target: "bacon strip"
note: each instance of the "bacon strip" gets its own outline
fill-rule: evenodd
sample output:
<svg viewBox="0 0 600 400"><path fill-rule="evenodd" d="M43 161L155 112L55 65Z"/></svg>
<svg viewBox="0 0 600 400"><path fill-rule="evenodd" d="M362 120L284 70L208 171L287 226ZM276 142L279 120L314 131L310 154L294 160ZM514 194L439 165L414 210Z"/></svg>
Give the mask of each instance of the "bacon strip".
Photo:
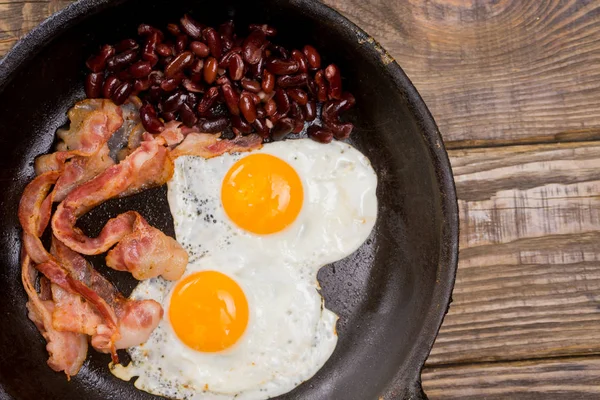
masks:
<svg viewBox="0 0 600 400"><path fill-rule="evenodd" d="M60 175L57 171L51 171L38 176L27 185L21 199L19 209L19 217L23 230L23 242L27 257L37 264L36 268L41 272L53 283L68 291L81 295L95 306L102 316L105 322L114 332L112 342L118 341L117 318L114 311L98 293L79 280L72 276L44 247L40 238L50 218L52 199L52 194L47 194ZM113 356L116 360L116 351L113 351Z"/></svg>
<svg viewBox="0 0 600 400"><path fill-rule="evenodd" d="M117 326L119 334L118 340L112 343L114 333L110 326L105 325L101 317L91 304L84 302L79 295L65 293L54 284L51 291L61 297L55 297L56 307L54 314L54 326L68 327L68 330L84 333L92 336L91 345L97 350L103 352L110 352L113 345L116 349L129 347L141 344L147 340L150 334L158 324L164 313L160 304L153 300L131 300L126 298L105 278L100 274L79 254L70 249L55 238L53 238L51 251L65 268L80 281L85 283L100 296L114 309L118 322Z"/></svg>
<svg viewBox="0 0 600 400"><path fill-rule="evenodd" d="M142 217L136 219L131 233L123 238L108 254L106 258L106 265L114 269L131 272L134 278L141 280L155 277L159 272L162 277L168 280L177 280L182 276L187 265L188 257L187 253L175 240L149 225Z"/></svg>
<svg viewBox="0 0 600 400"><path fill-rule="evenodd" d="M77 374L86 358L88 345L86 335L70 332L61 332L54 328L52 321L52 314L54 307L53 301L49 300L42 300L35 289L35 282L37 274L28 255L22 253L22 282L30 300L26 304L28 311L28 317L36 326L47 342L46 348L49 354L48 365L54 370L58 372L63 371L69 377Z"/></svg>
<svg viewBox="0 0 600 400"><path fill-rule="evenodd" d="M210 158L227 153L244 152L262 148L262 139L259 135L253 134L245 136L239 136L231 140L222 140L217 137L219 135L202 133L189 133L185 138L182 143L178 145L175 149L170 152L173 159L178 157L187 155L198 156L206 158Z"/></svg>

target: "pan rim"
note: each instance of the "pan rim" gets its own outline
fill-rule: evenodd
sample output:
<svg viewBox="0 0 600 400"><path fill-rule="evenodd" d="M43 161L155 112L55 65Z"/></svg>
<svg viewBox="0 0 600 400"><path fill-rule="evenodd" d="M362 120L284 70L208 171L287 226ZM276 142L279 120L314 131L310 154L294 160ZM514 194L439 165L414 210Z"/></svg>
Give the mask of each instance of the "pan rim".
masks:
<svg viewBox="0 0 600 400"><path fill-rule="evenodd" d="M359 27L332 8L314 0L287 0L292 4L306 9L310 12L339 24L359 42L364 44L363 49L376 59L387 73L392 83L404 96L409 107L416 118L433 164L438 189L441 195L442 223L436 285L433 290L429 305L419 334L412 345L407 358L411 364L407 369L399 371L383 395L383 398L406 398L423 396L420 381L421 371L434 343L450 304L456 275L458 260L459 218L456 191L450 162L439 129L425 103L408 77L399 65L380 44ZM60 33L73 25L86 14L117 6L126 0L79 0L52 15L18 41L0 61L0 93L4 90L20 67L40 51Z"/></svg>

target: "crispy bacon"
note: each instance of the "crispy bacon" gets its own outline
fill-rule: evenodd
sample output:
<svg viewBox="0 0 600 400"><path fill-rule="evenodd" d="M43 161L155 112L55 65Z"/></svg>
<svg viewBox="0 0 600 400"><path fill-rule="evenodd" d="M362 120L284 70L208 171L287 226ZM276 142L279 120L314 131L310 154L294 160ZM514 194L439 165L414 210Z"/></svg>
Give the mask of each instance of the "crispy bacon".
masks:
<svg viewBox="0 0 600 400"><path fill-rule="evenodd" d="M49 354L48 364L54 371L63 371L69 377L77 374L86 358L88 345L87 340L85 335L77 333L64 331L64 332L55 329L52 322L52 315L54 308L54 302L51 300L43 300L37 292L35 288L36 272L28 255L22 254L22 282L30 300L26 304L28 311L28 317L36 326L47 342L46 348Z"/></svg>
<svg viewBox="0 0 600 400"><path fill-rule="evenodd" d="M89 238L75 226L78 217L104 201L114 197L135 193L146 188L165 183L173 173L173 164L163 141L150 139L141 143L139 148L123 161L107 170L92 180L72 191L58 207L52 221L53 231L57 238L73 250L83 254L99 254L105 252L117 243L121 242L107 258L107 265L116 269L129 271L138 279L154 277L161 275L168 279L179 279L187 264L187 254L177 242L160 231L149 226L142 216L132 211L124 213L110 220L96 238ZM136 254L140 250L144 251L144 255Z"/></svg>
<svg viewBox="0 0 600 400"><path fill-rule="evenodd" d="M100 274L79 254L70 249L55 238L53 238L51 251L66 269L79 280L85 283L100 296L114 309L118 321L117 326L119 335L113 344L114 333L110 326L105 325L101 317L94 307L79 296L74 294L66 293L53 284L52 293L62 297L54 297L57 306L53 315L54 319L54 326L68 327L68 330L85 333L92 336L91 343L96 350L103 352L110 352L113 345L117 349L138 345L146 341L152 331L158 324L164 313L160 304L153 300L131 300L126 298L105 278Z"/></svg>
<svg viewBox="0 0 600 400"><path fill-rule="evenodd" d="M222 140L218 138L218 135L202 133L189 133L181 143L170 152L173 159L180 156L189 155L198 156L206 158L210 158L221 155L225 153L244 152L262 148L262 139L259 135L253 134L245 136L239 136L231 140Z"/></svg>
<svg viewBox="0 0 600 400"><path fill-rule="evenodd" d="M106 265L114 269L131 272L135 279L142 280L157 276L158 273L164 278L170 280L178 280L184 272L187 265L188 257L187 252L172 238L164 234L157 229L152 227L142 218L137 218L134 224L132 232L121 240L118 245L109 252L106 258Z"/></svg>
<svg viewBox="0 0 600 400"><path fill-rule="evenodd" d="M59 202L63 200L72 190L81 184L86 182L98 175L114 164L114 162L109 154L110 150L107 144L103 144L97 152L88 157L82 156L74 156L70 161L66 163L62 174L58 180L54 189L54 201Z"/></svg>
<svg viewBox="0 0 600 400"><path fill-rule="evenodd" d="M103 99L88 99L76 103L74 107L69 110L68 115L70 121L70 125L68 129L59 129L56 134L62 141L57 146L57 151L70 151L75 150L89 155L97 151L113 134L123 124L123 120L121 108L115 105L112 101Z"/></svg>

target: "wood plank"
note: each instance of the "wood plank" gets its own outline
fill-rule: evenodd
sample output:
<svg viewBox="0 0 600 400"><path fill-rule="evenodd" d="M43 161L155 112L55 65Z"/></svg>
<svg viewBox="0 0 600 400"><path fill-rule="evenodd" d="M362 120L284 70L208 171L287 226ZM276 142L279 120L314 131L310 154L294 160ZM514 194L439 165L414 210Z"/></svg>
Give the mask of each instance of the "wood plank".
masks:
<svg viewBox="0 0 600 400"><path fill-rule="evenodd" d="M466 400L470 399L477 400L484 399L489 400L512 399L545 400L596 399L600 398L600 357L585 357L529 362L496 363L461 366L430 368L423 371L423 388L431 400L437 399L450 400L455 399Z"/></svg>
<svg viewBox="0 0 600 400"><path fill-rule="evenodd" d="M458 191L461 223L459 267L452 304L427 364L432 365L548 357L560 355L600 354L600 141L585 144L577 143L462 150L450 151Z"/></svg>
<svg viewBox="0 0 600 400"><path fill-rule="evenodd" d="M15 0L5 0L0 2L0 57L4 55L14 44L20 38L52 14L67 6L72 1L64 0L21 1Z"/></svg>
<svg viewBox="0 0 600 400"><path fill-rule="evenodd" d="M538 143L562 140L600 140L600 70L597 66L600 59L600 2L588 0L507 0L497 1L415 0L390 2L386 0L324 0L327 4L337 9L372 35L382 44L407 72L433 113L449 148L455 148L522 143ZM18 38L49 15L67 5L70 1L60 0L23 1L9 0L0 3L0 56L6 52Z"/></svg>
<svg viewBox="0 0 600 400"><path fill-rule="evenodd" d="M328 4L336 8L379 41L399 63L414 83L431 110L449 147L486 146L481 141L492 140L493 144L511 142L542 142L560 137L600 138L600 70L597 66L600 59L600 2L589 0L465 0L417 0L399 1L377 0L324 0Z"/></svg>

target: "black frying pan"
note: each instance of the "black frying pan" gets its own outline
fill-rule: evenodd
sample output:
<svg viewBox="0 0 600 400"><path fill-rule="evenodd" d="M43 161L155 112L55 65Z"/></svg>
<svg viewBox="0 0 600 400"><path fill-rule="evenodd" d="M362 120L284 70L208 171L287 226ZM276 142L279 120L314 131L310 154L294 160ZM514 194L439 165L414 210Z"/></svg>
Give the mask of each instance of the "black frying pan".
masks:
<svg viewBox="0 0 600 400"><path fill-rule="evenodd" d="M21 285L19 264L20 232L16 209L24 186L33 176L33 158L50 150L56 129L67 122L66 111L83 96L84 60L100 44L133 36L140 21L162 26L189 11L201 22L215 25L233 17L239 27L251 22L267 22L278 28L280 42L287 45L315 44L326 61L340 64L345 79L344 86L356 96L357 106L350 118L356 125L351 142L369 158L378 174L379 217L372 237L354 254L321 270L319 276L327 306L339 315L339 342L331 358L313 378L279 399L424 399L419 375L448 307L456 270L458 234L457 206L451 171L439 132L426 106L402 70L375 41L336 12L309 0L213 1L82 0L66 8L35 29L0 62L0 231L1 239L0 260L1 315L0 344L0 399L151 399L156 397L137 390L132 384L114 378L108 371L109 356L91 351L80 373L68 383L64 374L53 372L48 366L44 340L26 316L26 295ZM123 200L107 202L81 219L82 228L94 236L107 219L129 208L139 210L153 225L173 235L164 186ZM106 269L102 257L95 257L92 263L127 295L136 283L128 274Z"/></svg>

